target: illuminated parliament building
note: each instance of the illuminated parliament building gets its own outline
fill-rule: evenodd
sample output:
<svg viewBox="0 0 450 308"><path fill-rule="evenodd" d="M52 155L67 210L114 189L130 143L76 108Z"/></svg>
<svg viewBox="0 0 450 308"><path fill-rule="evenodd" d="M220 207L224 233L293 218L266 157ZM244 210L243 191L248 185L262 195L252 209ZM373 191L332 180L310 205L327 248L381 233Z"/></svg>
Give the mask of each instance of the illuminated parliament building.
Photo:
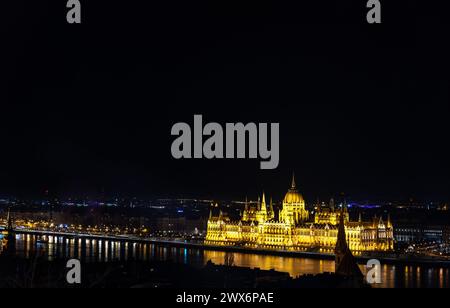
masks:
<svg viewBox="0 0 450 308"><path fill-rule="evenodd" d="M305 202L303 197L296 188L295 178L293 177L291 187L283 199L282 207L276 214L271 200L267 205L265 195L256 203L250 204L246 201L244 210L239 220L233 221L222 211L217 215L210 214L208 222L205 244L225 246L236 246L252 248L303 251L327 253L333 253L337 242L341 214L343 219L348 246L353 253L358 254L369 251L393 251L393 227L389 216L385 223L382 218L375 217L370 221L362 221L360 214L358 221L350 221L347 205L345 203L337 208L332 200L329 205L317 204L314 213L310 215L305 206Z"/></svg>

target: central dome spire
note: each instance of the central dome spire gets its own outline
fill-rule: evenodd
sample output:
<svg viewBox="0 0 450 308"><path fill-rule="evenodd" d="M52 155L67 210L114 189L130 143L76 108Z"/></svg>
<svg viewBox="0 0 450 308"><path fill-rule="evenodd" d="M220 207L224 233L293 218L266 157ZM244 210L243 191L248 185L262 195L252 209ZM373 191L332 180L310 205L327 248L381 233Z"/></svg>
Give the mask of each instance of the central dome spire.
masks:
<svg viewBox="0 0 450 308"><path fill-rule="evenodd" d="M291 189L294 190L296 190L295 174L295 173L296 172L293 172L292 177Z"/></svg>

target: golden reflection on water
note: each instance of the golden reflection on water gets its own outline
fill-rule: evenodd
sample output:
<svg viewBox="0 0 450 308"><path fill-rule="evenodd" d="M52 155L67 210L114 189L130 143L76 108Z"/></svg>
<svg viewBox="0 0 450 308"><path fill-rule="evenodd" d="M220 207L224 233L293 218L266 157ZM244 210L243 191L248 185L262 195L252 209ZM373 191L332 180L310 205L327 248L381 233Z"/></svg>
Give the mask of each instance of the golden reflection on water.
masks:
<svg viewBox="0 0 450 308"><path fill-rule="evenodd" d="M295 277L307 274L314 274L326 272L334 272L334 261L328 260L322 260L303 258L286 257L265 255L252 254L234 253L234 264L238 266L254 268L259 268L263 270L269 270L273 269L277 271L285 272L289 273L292 277ZM204 251L204 259L205 263L209 260L216 264L223 264L225 259L225 252L215 251Z"/></svg>
<svg viewBox="0 0 450 308"><path fill-rule="evenodd" d="M45 256L49 261L58 258L78 258L88 261L97 261L106 262L116 260L128 260L134 258L145 261L158 260L165 261L169 260L196 266L203 266L210 260L216 264L224 264L226 252L160 246L147 243L139 243L77 238L67 238L59 236L38 236L21 234L17 236L16 247L17 253L27 258L37 255ZM277 271L289 273L292 277L296 277L307 274L317 274L327 272L334 272L334 260L321 260L315 259L239 253L234 253L234 265L237 266L269 270L273 269ZM415 287L449 287L449 268L426 268L419 266L392 265L384 264L381 270L382 284L372 286L385 288L402 287L410 288ZM359 265L363 274L367 273L364 265Z"/></svg>
<svg viewBox="0 0 450 308"><path fill-rule="evenodd" d="M284 257L276 256L238 253L234 253L234 265L239 266L253 268L259 268L263 270L269 270L273 269L277 271L289 273L291 277L296 277L309 274L317 274L327 272L334 272L334 261L330 260L321 260L305 258ZM420 266L407 266L383 264L381 270L381 284L375 284L371 287L378 288L392 288L396 287L413 288L422 287L445 288L450 287L449 282L449 268L429 268L425 269ZM210 260L216 264L224 264L225 256L225 252L215 251L204 251L204 264ZM363 274L367 273L365 265L360 264L359 266Z"/></svg>

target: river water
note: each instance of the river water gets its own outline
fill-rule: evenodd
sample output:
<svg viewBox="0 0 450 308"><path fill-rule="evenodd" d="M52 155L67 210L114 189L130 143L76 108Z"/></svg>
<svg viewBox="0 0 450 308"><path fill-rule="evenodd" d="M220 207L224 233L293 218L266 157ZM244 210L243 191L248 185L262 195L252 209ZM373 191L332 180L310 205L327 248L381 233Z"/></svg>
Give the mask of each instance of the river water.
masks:
<svg viewBox="0 0 450 308"><path fill-rule="evenodd" d="M164 261L169 260L200 267L206 264L210 260L216 264L223 264L225 259L225 252L205 250L194 248L179 248L147 243L124 242L108 240L99 240L83 238L70 238L62 236L53 236L21 234L16 236L16 252L18 256L30 258L36 255L44 256L50 260L58 258L78 258L88 262L97 261L106 262L114 260L120 260L135 259L147 261L155 260ZM250 253L234 253L234 265L267 270L273 269L288 273L293 277L306 274L316 274L334 271L334 261L295 257L262 255ZM449 280L450 273L448 268L429 268L422 266L386 265L382 265L382 283L374 286L387 288L398 287L406 288L425 287L434 287L445 288L450 287ZM366 272L364 265L360 265L362 272Z"/></svg>

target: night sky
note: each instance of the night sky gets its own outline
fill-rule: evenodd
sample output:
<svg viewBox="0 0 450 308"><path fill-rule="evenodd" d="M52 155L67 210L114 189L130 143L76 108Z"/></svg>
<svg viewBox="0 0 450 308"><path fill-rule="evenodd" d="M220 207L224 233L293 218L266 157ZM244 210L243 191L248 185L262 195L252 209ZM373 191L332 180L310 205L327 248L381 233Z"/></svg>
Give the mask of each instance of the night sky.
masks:
<svg viewBox="0 0 450 308"><path fill-rule="evenodd" d="M351 199L450 199L449 150L449 53L444 11L417 1L383 1L383 25L368 25L365 20L365 1L327 1L320 4L284 4L280 1L206 1L164 1L160 4L137 1L82 1L82 25L66 24L65 1L9 1L1 28L3 57L0 126L0 196L41 197L46 189L56 196L102 196L241 198L254 197L263 190L279 200L289 187L291 174L295 170L299 187L308 199L326 198L344 191ZM259 170L259 160L174 160L170 153L172 125L178 122L193 123L193 114L202 114L205 122L280 122L280 164L277 170Z"/></svg>

